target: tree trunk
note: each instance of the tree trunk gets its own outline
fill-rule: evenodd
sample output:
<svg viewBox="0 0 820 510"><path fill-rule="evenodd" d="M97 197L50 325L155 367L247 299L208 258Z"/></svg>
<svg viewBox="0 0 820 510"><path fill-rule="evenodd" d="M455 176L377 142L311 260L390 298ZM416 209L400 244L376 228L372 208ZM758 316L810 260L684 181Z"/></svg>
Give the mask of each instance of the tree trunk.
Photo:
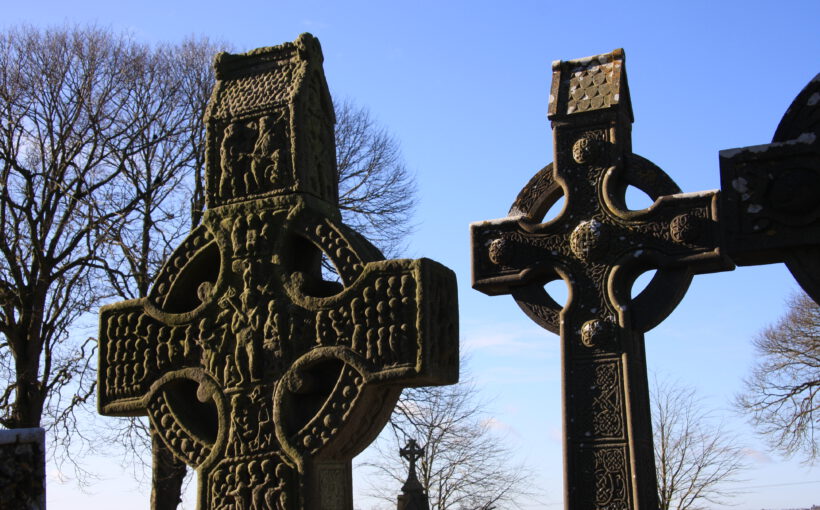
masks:
<svg viewBox="0 0 820 510"><path fill-rule="evenodd" d="M186 472L186 465L177 459L165 445L151 423L152 459L152 479L151 510L176 510L181 500L182 485Z"/></svg>
<svg viewBox="0 0 820 510"><path fill-rule="evenodd" d="M41 418L44 401L43 396L37 376L36 366L32 367L28 359L21 359L22 355L17 361L16 384L16 396L9 428L35 428L40 427Z"/></svg>

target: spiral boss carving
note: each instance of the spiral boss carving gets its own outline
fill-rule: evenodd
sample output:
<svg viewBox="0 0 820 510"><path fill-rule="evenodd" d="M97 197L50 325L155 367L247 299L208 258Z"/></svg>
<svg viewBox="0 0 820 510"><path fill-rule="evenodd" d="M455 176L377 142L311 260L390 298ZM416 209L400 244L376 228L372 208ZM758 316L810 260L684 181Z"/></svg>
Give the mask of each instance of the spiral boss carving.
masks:
<svg viewBox="0 0 820 510"><path fill-rule="evenodd" d="M510 293L530 319L561 336L565 444L565 507L569 509L657 509L657 496L646 375L643 334L663 320L682 298L694 274L734 269L734 264L747 265L784 261L801 285L816 300L820 299L820 151L820 74L797 96L778 127L772 144L721 151L721 191L684 194L660 168L631 152L630 134L632 115L622 49L613 53L554 64L549 113L553 128L556 161L536 174L518 196L505 219L472 224L473 288L491 295ZM656 202L646 210L628 211L625 205L625 190L630 184L644 191ZM562 309L545 290L543 285L562 277L570 287L568 303ZM650 268L658 271L646 289L632 299L629 292L636 277ZM563 195L567 203L556 219L541 224L546 212Z"/></svg>
<svg viewBox="0 0 820 510"><path fill-rule="evenodd" d="M350 462L382 429L403 387L454 383L458 376L456 278L450 270L432 260L385 260L376 248L340 222L333 127L333 109L321 65L322 55L318 41L305 33L294 42L237 55L220 54L216 61L217 82L207 113L207 209L201 222L164 265L148 297L103 307L100 320L99 409L105 415L148 415L164 445L177 457L198 470L198 509L268 508L280 510L352 510ZM336 266L342 283L322 279L322 254Z"/></svg>

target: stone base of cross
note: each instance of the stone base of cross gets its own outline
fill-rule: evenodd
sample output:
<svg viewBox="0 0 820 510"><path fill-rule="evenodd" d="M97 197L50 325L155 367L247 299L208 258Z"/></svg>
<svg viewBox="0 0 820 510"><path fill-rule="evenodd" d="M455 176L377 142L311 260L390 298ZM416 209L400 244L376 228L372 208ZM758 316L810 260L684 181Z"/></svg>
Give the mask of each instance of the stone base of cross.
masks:
<svg viewBox="0 0 820 510"><path fill-rule="evenodd" d="M403 387L455 383L458 377L458 330L455 274L433 260L385 260L376 248L340 221L333 130L333 109L322 70L322 54L317 40L305 33L294 42L237 55L219 55L215 64L218 79L207 114L207 209L201 225L195 228L165 263L147 298L105 306L100 313L99 410L105 415L147 415L162 446L198 472L198 509L352 510L351 461L383 428ZM323 259L337 269L339 282L323 278Z"/></svg>

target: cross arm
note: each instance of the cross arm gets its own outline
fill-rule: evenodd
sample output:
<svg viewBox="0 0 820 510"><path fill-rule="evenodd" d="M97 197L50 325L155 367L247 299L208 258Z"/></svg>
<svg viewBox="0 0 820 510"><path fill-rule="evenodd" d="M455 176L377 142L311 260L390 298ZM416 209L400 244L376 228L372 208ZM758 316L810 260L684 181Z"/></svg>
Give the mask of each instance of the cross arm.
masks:
<svg viewBox="0 0 820 510"><path fill-rule="evenodd" d="M513 288L528 284L539 279L545 282L558 277L549 261L545 261L533 244L522 235L531 224L523 214L505 218L474 223L470 225L471 250L472 254L472 284L473 288L491 296L510 293ZM547 243L552 239L554 246L553 254L558 256L558 250L562 251L561 244L562 239L557 236L545 237L541 238Z"/></svg>
<svg viewBox="0 0 820 510"><path fill-rule="evenodd" d="M738 265L753 265L784 261L801 286L816 300L820 302L820 274L816 262L820 255L820 168L820 76L818 74L797 96L783 117L770 144L725 150L720 152L721 184L721 225L724 231L727 252Z"/></svg>
<svg viewBox="0 0 820 510"><path fill-rule="evenodd" d="M98 405L99 412L104 415L145 415L145 398L153 385L162 375L173 367L197 366L199 349L195 343L197 335L194 325L165 325L146 312L146 299L126 301L102 307L100 314L98 377L99 382Z"/></svg>
<svg viewBox="0 0 820 510"><path fill-rule="evenodd" d="M382 260L367 263L358 278L339 294L326 298L304 296L294 289L289 290L293 303L315 313L316 346L348 352L354 356L350 360L361 367L369 382L394 384L405 382L414 386L452 384L458 380L458 336L456 274L430 258Z"/></svg>

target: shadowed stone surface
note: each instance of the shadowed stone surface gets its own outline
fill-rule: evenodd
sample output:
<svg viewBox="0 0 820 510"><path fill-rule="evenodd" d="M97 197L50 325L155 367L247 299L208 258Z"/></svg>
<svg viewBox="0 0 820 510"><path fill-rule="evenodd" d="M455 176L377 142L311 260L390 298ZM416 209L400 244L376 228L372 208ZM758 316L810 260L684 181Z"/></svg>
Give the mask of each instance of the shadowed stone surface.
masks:
<svg viewBox="0 0 820 510"><path fill-rule="evenodd" d="M41 428L0 430L0 509L33 510L45 510L46 506L45 467L45 431Z"/></svg>
<svg viewBox="0 0 820 510"><path fill-rule="evenodd" d="M734 261L740 266L784 262L803 289L816 301L820 302L820 100L820 73L796 97L782 119L770 144L725 150L720 152L721 180L721 223L725 231L727 250Z"/></svg>
<svg viewBox="0 0 820 510"><path fill-rule="evenodd" d="M218 79L207 112L207 210L202 221L163 266L148 297L103 307L100 319L99 410L106 415L148 415L165 447L198 472L198 509L352 510L350 460L370 443L386 422L403 387L454 383L458 376L456 277L450 270L432 260L385 260L376 248L340 222L331 99L323 76L321 47L314 37L304 33L295 42L238 55L219 54L215 64ZM323 255L337 268L340 282L323 280L321 265Z"/></svg>
<svg viewBox="0 0 820 510"><path fill-rule="evenodd" d="M538 172L518 195L506 218L471 224L473 288L490 295L510 293L525 313L542 327L561 335L566 509L654 509L658 508L643 333L660 323L681 300L694 274L734 269L733 256L743 265L797 259L788 266L799 265L806 277L798 280L811 292L820 268L817 230L819 170L817 144L820 93L815 79L786 114L773 144L765 150L741 149L722 153L723 197L716 191L682 194L676 184L654 164L632 152L630 135L632 116L623 50L573 61L555 62L548 110L554 133L555 162ZM655 201L648 209L628 211L624 193L630 185L642 190ZM570 288L567 303L562 307L545 291L544 284L562 278ZM640 273L655 269L655 276L639 296L631 296L631 287ZM566 204L556 218L542 224L546 212L563 196ZM810 185L795 199L789 190ZM754 189L769 199L751 201ZM721 205L729 219L717 221Z"/></svg>

